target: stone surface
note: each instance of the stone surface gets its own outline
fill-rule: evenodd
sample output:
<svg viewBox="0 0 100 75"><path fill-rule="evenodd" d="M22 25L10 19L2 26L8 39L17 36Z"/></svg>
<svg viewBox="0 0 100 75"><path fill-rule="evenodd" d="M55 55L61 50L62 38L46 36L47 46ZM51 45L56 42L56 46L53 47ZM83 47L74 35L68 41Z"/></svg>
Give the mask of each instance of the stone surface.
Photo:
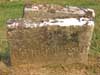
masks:
<svg viewBox="0 0 100 75"><path fill-rule="evenodd" d="M24 64L31 63L38 65L36 66L41 65L50 64L63 63L80 62L86 62L86 60L88 56L88 48L89 48L92 31L92 27L90 26L74 26L76 27L71 26L67 27L57 26L46 26L42 27L33 28L25 29L13 29L8 32L9 43L11 48L11 56L12 64L16 65L20 64Z"/></svg>
<svg viewBox="0 0 100 75"><path fill-rule="evenodd" d="M11 2L16 1L20 1L18 0L8 0Z"/></svg>
<svg viewBox="0 0 100 75"><path fill-rule="evenodd" d="M13 20L9 20L7 23L8 30L7 32L9 45L11 49L11 62L13 66L18 66L24 64L33 64L35 68L36 67L39 67L47 65L62 64L81 63L87 63L88 57L88 52L92 35L92 34L94 27L94 23L93 19L95 16L95 14L93 10L91 9L87 9L69 6L63 7L64 6L54 5L47 5L49 4L43 5L39 4L35 4L33 5L26 5L24 13L24 19Z"/></svg>
<svg viewBox="0 0 100 75"><path fill-rule="evenodd" d="M0 75L9 75L10 71L8 67L2 62L0 60Z"/></svg>
<svg viewBox="0 0 100 75"><path fill-rule="evenodd" d="M34 21L39 21L43 20L41 21L45 20L57 18L71 18L69 17L73 18L72 17L79 19L82 17L89 18L90 18L92 21L93 17L95 17L95 15L94 10L86 8L81 8L77 7L69 6L64 7L59 5L56 5L52 4L54 5L50 4L52 5L48 4L31 4L33 5L28 4L30 5L25 5L24 14L24 18L31 19Z"/></svg>
<svg viewBox="0 0 100 75"><path fill-rule="evenodd" d="M60 65L55 64L57 65L52 65L46 66L39 68L33 68L35 67L31 64L32 65L21 65L18 67L13 67L11 73L12 71L11 75L23 75L21 74L28 75L74 75L72 74L77 75L89 75L89 73L87 67L83 64L76 64L64 65L58 64Z"/></svg>

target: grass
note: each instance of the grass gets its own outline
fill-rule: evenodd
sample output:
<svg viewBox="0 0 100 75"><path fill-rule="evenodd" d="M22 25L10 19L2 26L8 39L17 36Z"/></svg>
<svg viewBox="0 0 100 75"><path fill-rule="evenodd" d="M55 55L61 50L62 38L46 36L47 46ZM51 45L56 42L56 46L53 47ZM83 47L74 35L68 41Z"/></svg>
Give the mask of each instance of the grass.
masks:
<svg viewBox="0 0 100 75"><path fill-rule="evenodd" d="M23 4L21 2L17 3L13 2L12 3L6 2L8 3L0 3L0 27L3 27L4 29L6 21L11 18L16 18L21 17L23 12L22 13Z"/></svg>
<svg viewBox="0 0 100 75"><path fill-rule="evenodd" d="M0 0L0 56L2 57L0 57L5 63L5 59L6 61L9 57L9 53L8 49L9 51L6 37L6 21L11 18L13 19L17 18L22 17L22 12L23 14L22 10L23 12L23 3L21 2L1 2Z"/></svg>
<svg viewBox="0 0 100 75"><path fill-rule="evenodd" d="M14 19L12 18L16 18L21 17L23 12L22 13L23 8L23 4L20 2L3 2L5 3L0 3L0 40L3 39L7 38L6 37L6 21L11 18Z"/></svg>

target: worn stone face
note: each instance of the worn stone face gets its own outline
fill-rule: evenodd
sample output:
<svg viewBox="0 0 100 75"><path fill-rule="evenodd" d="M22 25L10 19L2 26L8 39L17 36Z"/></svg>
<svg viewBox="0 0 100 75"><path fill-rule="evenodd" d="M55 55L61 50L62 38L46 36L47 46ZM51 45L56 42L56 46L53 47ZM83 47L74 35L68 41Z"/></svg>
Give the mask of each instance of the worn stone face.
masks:
<svg viewBox="0 0 100 75"><path fill-rule="evenodd" d="M11 48L11 53L12 63L15 64L24 64L31 63L41 65L50 64L59 63L63 63L80 62L83 60L85 62L86 62L86 58L88 53L88 48L90 44L90 39L92 28L90 26L86 27L84 26L80 27L78 26L74 27L70 27L52 26L49 26L45 27L39 27L31 29L16 29L12 30L8 33L9 39L10 37L9 41ZM67 61L68 60L70 61Z"/></svg>
<svg viewBox="0 0 100 75"><path fill-rule="evenodd" d="M56 5L45 5L37 4L39 5L33 4L35 5L29 5L25 7L24 15L24 19L12 20L10 20L7 22L8 26L8 38L9 44L11 48L11 59L12 65L16 66L24 64L34 64L34 66L43 66L51 64L61 64L80 63L87 63L88 53L89 48L93 30L94 26L94 22L93 19L95 15L93 10L91 9L87 9L75 7L64 7ZM30 15L30 11L31 13L31 18ZM90 12L91 14L88 13Z"/></svg>
<svg viewBox="0 0 100 75"><path fill-rule="evenodd" d="M90 9L86 8L88 9L76 7L70 6L63 7L63 6L56 5L52 5L44 4L45 5L41 4L43 5L39 4L35 4L33 5L26 5L24 11L24 17L28 19L32 19L34 21L39 21L43 20L41 21L45 20L57 18L72 18L73 17L79 19L82 17L89 18L91 18L91 21L94 16L95 18L95 15L94 10Z"/></svg>

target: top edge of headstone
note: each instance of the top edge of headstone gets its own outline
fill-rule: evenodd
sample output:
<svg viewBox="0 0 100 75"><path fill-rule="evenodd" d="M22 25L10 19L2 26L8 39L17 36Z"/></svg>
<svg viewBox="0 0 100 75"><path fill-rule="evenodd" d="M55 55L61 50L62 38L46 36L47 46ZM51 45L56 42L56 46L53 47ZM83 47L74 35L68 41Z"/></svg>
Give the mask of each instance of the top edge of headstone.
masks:
<svg viewBox="0 0 100 75"><path fill-rule="evenodd" d="M69 5L63 6L55 4L26 4L24 9L24 13L27 12L45 12L54 14L55 13L59 13L68 15L68 17L74 17L71 15L76 15L74 16L78 15L76 16L81 17L94 18L95 17L95 13L93 9L87 8L78 7L74 6L67 6Z"/></svg>
<svg viewBox="0 0 100 75"><path fill-rule="evenodd" d="M94 26L94 21L95 13L93 9L87 8L83 8L72 6L68 6L66 5L65 7L63 6L52 4L27 4L26 6L25 4L24 10L24 14L29 12L35 12L34 16L31 17L36 18L34 19L28 19L24 17L25 18L13 19L9 19L7 22L7 27L10 28L16 28L20 27L29 28L37 27L48 26L48 25L52 26L56 25L63 26L81 26L85 25ZM52 15L56 15L55 13L65 14L63 16L59 16L58 14L56 17L52 16L49 17L48 14L49 13L50 13L49 15L54 14ZM40 20L36 21L35 19L39 19L40 17ZM38 13L41 15L36 14ZM46 18L44 17L45 15L46 17ZM44 14L47 13L46 15ZM30 13L32 14L34 13Z"/></svg>

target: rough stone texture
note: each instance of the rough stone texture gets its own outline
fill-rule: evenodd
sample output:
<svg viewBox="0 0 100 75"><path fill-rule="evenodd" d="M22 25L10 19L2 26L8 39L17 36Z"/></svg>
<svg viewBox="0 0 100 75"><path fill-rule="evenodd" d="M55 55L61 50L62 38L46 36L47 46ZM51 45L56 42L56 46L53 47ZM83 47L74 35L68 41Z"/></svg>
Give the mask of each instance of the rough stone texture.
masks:
<svg viewBox="0 0 100 75"><path fill-rule="evenodd" d="M47 5L28 5L25 7L24 16L25 19L32 19L32 21L28 20L28 21L23 19L15 20L11 20L7 22L8 24L8 40L11 50L11 62L13 66L18 66L24 64L32 64L35 66L33 67L38 67L48 65L61 64L80 63L87 63L89 46L90 46L90 42L94 26L92 22L92 24L88 22L90 22L93 21L94 13L92 9L86 9L75 7L65 7L53 5L48 5L47 3ZM65 26L57 25L53 25L55 23L54 21L51 26L50 24L52 23L48 23L47 21L51 19L55 20L56 18L59 19L65 19L74 18L79 19L79 23L82 17L84 17L85 24L84 22L83 25L75 25L77 24L68 25L66 24ZM43 26L39 26L41 25L42 22L43 24ZM46 26L44 23L46 21ZM32 6L32 10L31 7L31 6Z"/></svg>
<svg viewBox="0 0 100 75"><path fill-rule="evenodd" d="M34 21L41 21L50 19L54 18L52 19L57 18L68 18L73 17L78 18L78 19L82 17L90 18L93 19L90 17L95 17L95 15L94 10L90 9L86 8L88 9L76 7L70 6L63 7L63 6L56 5L52 4L54 5L50 4L52 5L48 4L36 4L32 5L34 4L30 5L32 4L27 5L29 4L25 5L24 14L24 18L28 19L32 19Z"/></svg>
<svg viewBox="0 0 100 75"><path fill-rule="evenodd" d="M20 1L18 0L8 0L11 2L16 1Z"/></svg>
<svg viewBox="0 0 100 75"><path fill-rule="evenodd" d="M39 65L51 64L62 63L80 62L86 62L86 60L88 56L88 48L90 44L90 38L92 30L92 27L88 26L81 26L69 27L51 26L47 26L45 27L39 27L30 29L15 29L10 31L8 35L9 37L9 42L11 49L11 60L13 65L15 65L31 63Z"/></svg>
<svg viewBox="0 0 100 75"><path fill-rule="evenodd" d="M0 75L9 75L10 71L8 67L2 62L0 60Z"/></svg>

